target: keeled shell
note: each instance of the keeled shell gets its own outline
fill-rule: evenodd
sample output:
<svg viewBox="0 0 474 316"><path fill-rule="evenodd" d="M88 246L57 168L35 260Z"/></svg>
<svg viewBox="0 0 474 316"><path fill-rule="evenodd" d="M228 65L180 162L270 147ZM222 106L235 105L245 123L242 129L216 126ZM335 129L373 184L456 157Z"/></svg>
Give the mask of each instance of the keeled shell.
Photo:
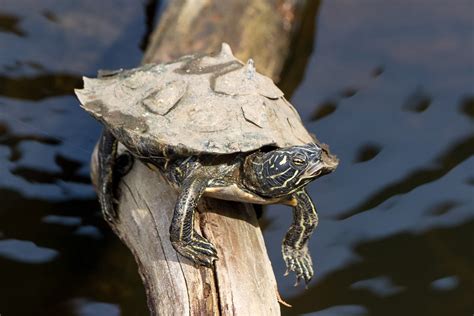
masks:
<svg viewBox="0 0 474 316"><path fill-rule="evenodd" d="M298 114L271 79L258 73L251 59L245 65L233 56L230 47L223 43L221 52L215 55L199 55L186 56L174 62L163 64L150 64L137 68L108 74L96 79L84 78L84 88L75 91L84 109L116 133L119 138L124 135L137 142L145 140L149 146L166 144L177 148L185 148L187 153L204 154L223 154L252 151L268 145L282 147L308 143L315 141L303 125Z"/></svg>

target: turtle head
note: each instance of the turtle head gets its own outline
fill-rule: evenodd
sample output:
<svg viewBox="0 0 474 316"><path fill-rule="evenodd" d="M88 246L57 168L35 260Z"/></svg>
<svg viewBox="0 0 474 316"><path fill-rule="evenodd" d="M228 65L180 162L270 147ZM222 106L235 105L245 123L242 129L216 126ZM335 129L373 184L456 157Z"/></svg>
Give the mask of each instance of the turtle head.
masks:
<svg viewBox="0 0 474 316"><path fill-rule="evenodd" d="M314 143L310 143L305 145L295 146L277 149L264 153L256 153L248 157L244 165L244 183L249 189L262 196L275 197L285 196L294 192L305 186L310 182L321 176L331 172L338 166L338 160L335 156L330 154L328 148L324 145L319 145Z"/></svg>

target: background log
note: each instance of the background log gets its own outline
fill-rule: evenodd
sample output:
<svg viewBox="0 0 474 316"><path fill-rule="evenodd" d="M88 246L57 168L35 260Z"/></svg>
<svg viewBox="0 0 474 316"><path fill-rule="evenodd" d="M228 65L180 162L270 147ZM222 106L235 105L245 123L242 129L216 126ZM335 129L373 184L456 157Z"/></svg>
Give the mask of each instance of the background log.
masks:
<svg viewBox="0 0 474 316"><path fill-rule="evenodd" d="M312 45L311 41L302 46L298 40L302 25L313 21L320 1L314 0L231 0L227 1L209 0L172 0L160 19L160 23L152 34L144 58L144 63L160 62L172 60L180 57L185 54L200 52L210 53L219 50L222 42L228 43L231 47L235 56L244 62L253 57L258 71L270 77L276 82L280 82L280 76L287 65L288 57L293 57L291 48L295 45L300 49L307 50L307 45Z"/></svg>
<svg viewBox="0 0 474 316"><path fill-rule="evenodd" d="M213 269L197 267L174 251L169 240L169 226L177 194L161 176L138 161L120 183L119 214L120 221L111 227L132 252L137 262L145 288L150 312L154 315L199 315L207 314L280 315L276 282L255 213L253 205L208 199L203 199L198 208L196 223L201 229L201 233L217 247L219 258ZM311 11L305 13L306 1L257 0L253 1L185 0L175 0L170 3L160 19L160 23L152 35L143 62L165 62L189 53L218 51L222 42L228 42L239 59L254 58L258 71L278 80L290 52L293 39L298 32L304 13L313 16ZM91 174L94 184L97 179L97 159L95 151L91 164Z"/></svg>

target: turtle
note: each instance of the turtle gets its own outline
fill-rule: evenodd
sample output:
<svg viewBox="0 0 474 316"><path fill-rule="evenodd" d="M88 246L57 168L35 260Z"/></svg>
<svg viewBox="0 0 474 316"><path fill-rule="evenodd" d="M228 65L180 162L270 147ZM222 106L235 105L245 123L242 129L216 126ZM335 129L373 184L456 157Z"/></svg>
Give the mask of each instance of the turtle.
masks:
<svg viewBox="0 0 474 316"><path fill-rule="evenodd" d="M117 147L120 142L125 146L129 155L160 171L171 185L179 191L170 227L170 239L175 251L199 265L211 267L218 258L215 246L193 229L194 213L198 202L202 196L258 204L284 204L293 207L293 221L283 240L282 253L288 271L296 273L297 283L303 278L307 285L313 276L313 266L307 243L318 223L317 210L305 188L308 183L335 170L340 160L327 147L305 128L297 111L285 98L283 92L267 77L257 72L252 58L245 63L235 58L229 44L223 43L219 53L188 55L167 63L145 65L128 70L100 71L97 78L83 78L84 88L75 90L82 108L104 125L98 148L99 165L98 196L105 219L111 221L118 220L114 196L114 185L120 174L115 167L117 162Z"/></svg>

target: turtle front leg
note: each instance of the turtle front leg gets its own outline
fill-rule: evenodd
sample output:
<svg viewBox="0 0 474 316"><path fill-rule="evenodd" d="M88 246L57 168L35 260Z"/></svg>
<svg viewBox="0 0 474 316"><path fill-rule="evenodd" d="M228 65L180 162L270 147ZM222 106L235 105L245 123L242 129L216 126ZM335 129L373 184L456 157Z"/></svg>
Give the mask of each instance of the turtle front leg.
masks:
<svg viewBox="0 0 474 316"><path fill-rule="evenodd" d="M291 195L296 203L293 209L293 222L286 234L283 241L282 250L283 257L287 268L286 276L290 270L296 273L297 280L294 286L297 286L301 278L303 278L307 285L315 273L313 271L312 261L307 244L309 238L318 224L318 216L314 205L311 199L304 189L303 189Z"/></svg>
<svg viewBox="0 0 474 316"><path fill-rule="evenodd" d="M182 190L178 197L175 207L170 229L170 239L173 246L178 253L198 264L210 267L214 261L218 259L215 247L206 239L198 234L194 229L194 213L198 202L202 196L207 185L207 180L197 176L189 176L182 184Z"/></svg>

